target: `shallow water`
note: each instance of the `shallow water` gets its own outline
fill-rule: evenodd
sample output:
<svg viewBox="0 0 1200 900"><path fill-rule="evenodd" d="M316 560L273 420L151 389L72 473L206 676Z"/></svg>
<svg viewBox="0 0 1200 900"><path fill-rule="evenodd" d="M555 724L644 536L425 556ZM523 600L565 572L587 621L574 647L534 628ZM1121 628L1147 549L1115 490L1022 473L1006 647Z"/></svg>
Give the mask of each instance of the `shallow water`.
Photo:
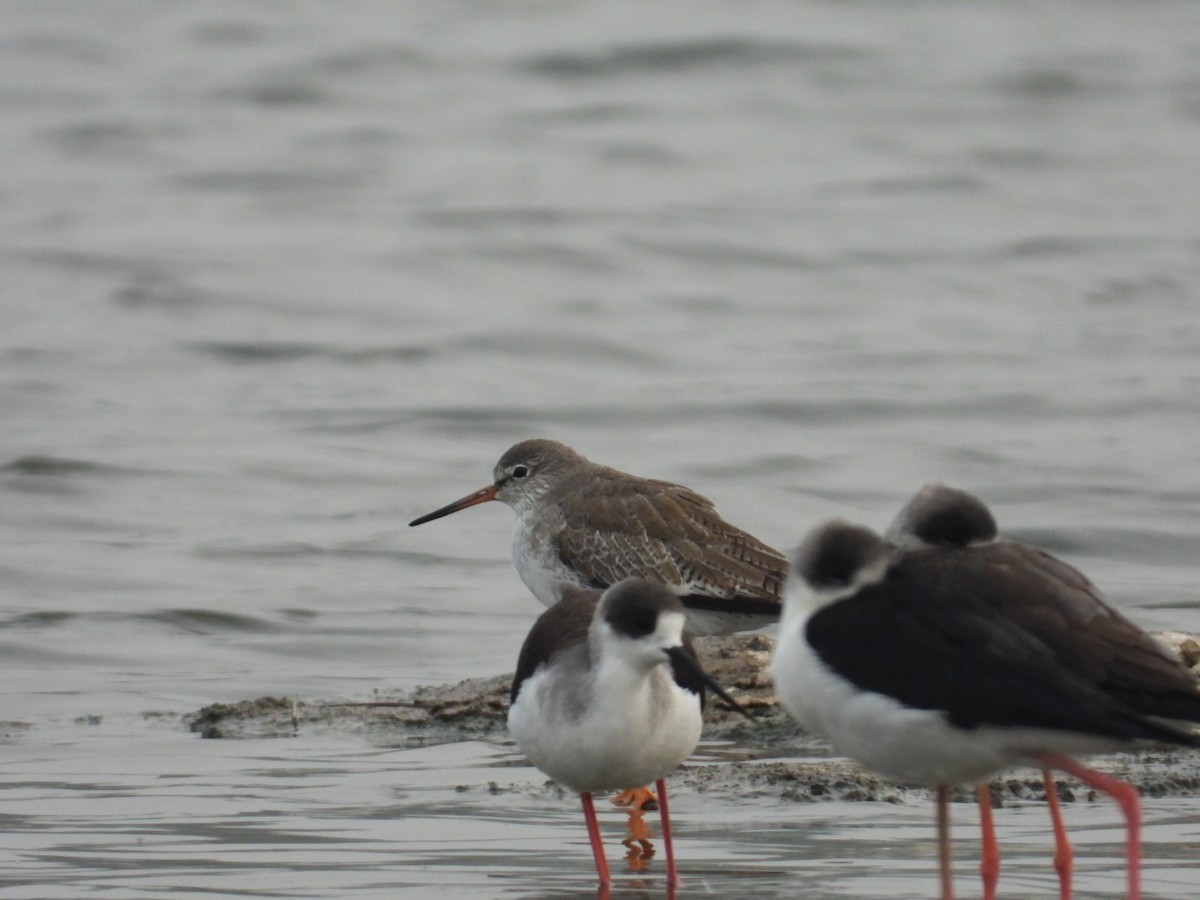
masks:
<svg viewBox="0 0 1200 900"><path fill-rule="evenodd" d="M507 559L511 512L495 504L410 531L404 522L486 483L498 454L520 438L544 434L627 471L686 483L713 498L726 517L783 549L832 514L882 527L919 484L937 478L982 494L1009 534L1041 543L1084 569L1140 624L1197 631L1200 213L1200 8L1188 3L936 3L440 4L212 2L9 2L0 23L0 106L7 128L0 178L0 648L4 655L0 896L427 896L436 891L539 898L590 894L587 854L574 802L537 791L486 792L487 783L541 785L510 748L477 743L425 749L315 733L274 741L199 741L178 717L209 702L262 695L351 696L508 670L536 609ZM923 803L806 806L684 792L674 806L690 891L732 896L927 896L933 887L929 811ZM1179 896L1195 880L1196 800L1147 799L1147 896ZM1120 894L1118 818L1103 802L1076 806L1080 895ZM1043 809L1003 809L998 824L1011 855L1001 884L1051 896ZM653 871L647 888L623 881L616 896L661 895Z"/></svg>

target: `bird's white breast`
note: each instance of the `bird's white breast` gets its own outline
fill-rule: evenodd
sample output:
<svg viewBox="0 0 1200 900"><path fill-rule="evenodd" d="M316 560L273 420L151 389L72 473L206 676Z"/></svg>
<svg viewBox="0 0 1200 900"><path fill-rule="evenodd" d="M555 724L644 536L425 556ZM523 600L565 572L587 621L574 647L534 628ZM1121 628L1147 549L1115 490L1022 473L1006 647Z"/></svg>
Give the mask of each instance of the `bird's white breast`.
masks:
<svg viewBox="0 0 1200 900"><path fill-rule="evenodd" d="M622 661L611 661L585 673L586 684L555 671L554 662L525 681L508 717L509 731L531 762L556 781L576 791L603 791L639 787L666 775L691 754L701 734L700 697L677 686L667 666L657 666L648 673L632 673Z"/></svg>
<svg viewBox="0 0 1200 900"><path fill-rule="evenodd" d="M862 690L830 669L814 652L804 637L804 620L798 617L784 623L770 669L781 703L806 729L830 741L838 751L896 781L925 785L975 783L1007 767L1032 763L1031 752L1091 752L1111 744L1091 737L1041 729L984 726L968 730L950 724L942 711L909 708L886 694Z"/></svg>
<svg viewBox="0 0 1200 900"><path fill-rule="evenodd" d="M518 511L513 534L513 559L520 578L534 596L546 607L554 605L561 597L561 589L564 584L588 586L576 571L565 564L558 554L554 543L555 523L546 517L551 514L537 508Z"/></svg>

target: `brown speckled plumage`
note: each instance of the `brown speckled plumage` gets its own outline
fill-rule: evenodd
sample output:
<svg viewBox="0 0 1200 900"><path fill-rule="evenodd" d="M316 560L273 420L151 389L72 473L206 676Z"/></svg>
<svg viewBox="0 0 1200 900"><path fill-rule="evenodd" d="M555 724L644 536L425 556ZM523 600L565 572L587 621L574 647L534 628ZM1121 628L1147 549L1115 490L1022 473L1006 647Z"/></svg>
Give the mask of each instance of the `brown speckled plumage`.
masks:
<svg viewBox="0 0 1200 900"><path fill-rule="evenodd" d="M566 584L604 589L630 575L665 583L681 596L693 629L702 635L755 628L778 619L782 585L787 568L786 558L772 548L722 519L708 499L682 485L634 476L590 461L562 443L533 438L508 449L495 468L493 485L415 521L414 525L492 498L511 505L517 514L513 559L524 581L545 604L556 602Z"/></svg>

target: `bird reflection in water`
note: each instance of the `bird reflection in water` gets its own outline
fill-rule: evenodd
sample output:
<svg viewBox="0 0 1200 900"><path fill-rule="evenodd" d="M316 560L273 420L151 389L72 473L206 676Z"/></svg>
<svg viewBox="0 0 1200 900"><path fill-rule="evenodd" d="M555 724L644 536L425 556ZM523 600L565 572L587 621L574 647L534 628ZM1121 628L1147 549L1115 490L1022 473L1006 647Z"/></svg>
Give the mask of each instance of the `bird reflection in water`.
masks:
<svg viewBox="0 0 1200 900"><path fill-rule="evenodd" d="M645 820L644 810L642 806L632 806L627 808L627 836L622 842L627 849L625 857L629 870L635 872L640 872L644 871L655 854L654 844L650 841L648 826Z"/></svg>

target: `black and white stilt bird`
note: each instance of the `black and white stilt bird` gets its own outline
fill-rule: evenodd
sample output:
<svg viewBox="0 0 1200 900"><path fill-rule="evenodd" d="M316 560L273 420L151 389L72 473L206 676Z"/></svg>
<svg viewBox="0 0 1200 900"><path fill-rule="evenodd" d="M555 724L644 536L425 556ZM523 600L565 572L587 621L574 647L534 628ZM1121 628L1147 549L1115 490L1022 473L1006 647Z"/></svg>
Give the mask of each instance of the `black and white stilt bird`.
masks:
<svg viewBox="0 0 1200 900"><path fill-rule="evenodd" d="M559 783L580 794L598 876L602 886L611 882L592 799L593 792L633 788L656 782L669 884L678 883L664 777L692 753L700 737L705 687L739 711L748 715L700 666L684 630L685 614L678 597L664 585L629 577L604 591L576 588L565 590L563 598L539 617L522 646L514 679L508 729L531 763Z"/></svg>
<svg viewBox="0 0 1200 900"><path fill-rule="evenodd" d="M1021 764L1064 771L1118 800L1127 821L1128 897L1140 897L1139 801L1134 787L1081 765L1071 756L1126 748L1145 740L1200 747L1196 736L1161 719L1200 721L1200 687L1190 671L1106 603L1083 574L1046 553L1020 543L981 537L991 516L982 503L965 493L933 486L918 495L889 531L892 544L865 528L834 521L814 529L796 553L786 591L785 610L771 671L782 703L806 728L829 739L836 748L894 780L937 787L942 897L952 897L948 816L949 787L983 781L1002 769Z"/></svg>

